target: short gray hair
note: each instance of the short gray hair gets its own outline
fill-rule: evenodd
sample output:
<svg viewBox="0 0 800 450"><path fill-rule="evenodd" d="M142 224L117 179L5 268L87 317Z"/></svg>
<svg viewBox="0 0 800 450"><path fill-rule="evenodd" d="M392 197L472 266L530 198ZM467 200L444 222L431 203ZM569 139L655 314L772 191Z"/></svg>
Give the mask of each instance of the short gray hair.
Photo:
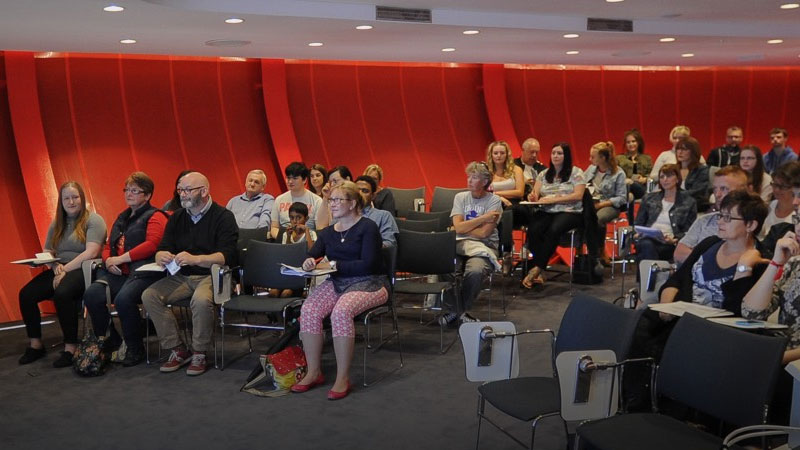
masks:
<svg viewBox="0 0 800 450"><path fill-rule="evenodd" d="M487 164L482 161L471 161L467 166L465 170L467 175L477 174L483 177L485 181L487 188L492 179L492 175Z"/></svg>

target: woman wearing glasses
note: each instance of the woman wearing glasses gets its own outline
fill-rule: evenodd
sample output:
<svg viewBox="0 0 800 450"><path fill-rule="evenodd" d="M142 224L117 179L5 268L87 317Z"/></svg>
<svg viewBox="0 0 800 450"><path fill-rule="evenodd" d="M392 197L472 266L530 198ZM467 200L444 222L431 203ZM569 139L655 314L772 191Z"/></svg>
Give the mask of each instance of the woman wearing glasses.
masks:
<svg viewBox="0 0 800 450"><path fill-rule="evenodd" d="M720 206L720 216L718 224L718 236L712 236L700 242L678 269L665 283L660 292L660 303L686 301L728 310L737 315L741 315L741 305L742 299L766 268L755 245L756 237L768 212L766 205L758 195L742 190L737 190L726 195ZM662 318L669 319L675 316L665 316Z"/></svg>
<svg viewBox="0 0 800 450"><path fill-rule="evenodd" d="M385 275L381 254L382 239L376 223L361 216L365 201L352 181L344 181L331 190L327 203L335 224L325 228L318 233L318 238L302 266L304 270L335 268L330 277L311 292L301 308L301 337L309 371L300 382L292 387L292 392L301 393L325 382L321 369L321 352L323 344L322 321L329 314L337 364L337 378L328 394L328 399L337 400L346 397L350 391L349 372L354 346L354 329L353 318L362 312L386 302L388 297L388 279Z"/></svg>
<svg viewBox="0 0 800 450"><path fill-rule="evenodd" d="M739 163L740 167L748 173L748 182L752 192L759 194L765 202L769 202L772 198L773 191L772 184L772 178L765 170L761 151L757 146L747 145L740 150Z"/></svg>
<svg viewBox="0 0 800 450"><path fill-rule="evenodd" d="M49 270L41 272L25 285L19 292L19 301L20 309L30 343L24 354L19 360L19 364L29 364L43 357L46 351L41 340L41 319L38 303L47 299L53 299L63 335L64 349L52 365L57 368L70 366L78 341L78 321L80 302L85 286L81 266L82 262L99 256L106 237L106 224L98 214L88 211L86 197L80 184L75 181L70 181L63 184L59 190L56 217L49 227L43 251L50 253L60 260L52 264Z"/></svg>
<svg viewBox="0 0 800 450"><path fill-rule="evenodd" d="M794 162L790 162L781 166L774 172L770 188L774 199L769 204L769 213L765 221L760 238L765 237L774 225L782 223L792 223L793 218L796 214L793 202L793 198L792 180L797 176L798 168L798 163Z"/></svg>
<svg viewBox="0 0 800 450"><path fill-rule="evenodd" d="M534 253L533 266L522 281L523 287L530 289L536 284L544 284L543 272L556 249L560 236L570 230L583 224L583 206L582 202L585 189L585 182L581 168L573 166L570 145L565 142L555 144L551 150L550 167L538 175L533 190L527 199L540 207L532 215L529 223L527 237L529 248Z"/></svg>
<svg viewBox="0 0 800 450"><path fill-rule="evenodd" d="M693 198L680 188L681 181L680 168L677 164L667 164L659 170L659 182L660 190L645 195L635 220L635 225L653 228L661 232L662 238L648 237L636 234L636 262L647 259L664 260L671 260L677 243L689 229L696 218L697 214L696 202Z"/></svg>
<svg viewBox="0 0 800 450"><path fill-rule="evenodd" d="M123 192L125 201L128 206L117 218L113 224L109 234L109 240L102 253L104 267L98 271L96 281L87 288L83 298L89 313L96 336L105 336L110 326L110 349L119 346L123 338L127 348L122 363L125 367L137 365L144 360L145 354L141 330L141 317L138 305L142 303L141 297L144 290L154 282L163 276L163 272L136 272L137 267L153 262L156 249L162 238L167 221L167 215L150 204L154 189L154 184L151 178L143 172L134 172L125 181ZM114 304L122 326L122 338L113 324L107 307L106 292L107 286L110 291L111 300Z"/></svg>

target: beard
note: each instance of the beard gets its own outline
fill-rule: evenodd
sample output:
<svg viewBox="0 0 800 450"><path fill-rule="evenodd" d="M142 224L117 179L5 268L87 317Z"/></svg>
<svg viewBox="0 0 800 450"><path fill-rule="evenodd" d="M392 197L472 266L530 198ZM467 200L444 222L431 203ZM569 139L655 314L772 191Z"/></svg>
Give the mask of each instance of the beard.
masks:
<svg viewBox="0 0 800 450"><path fill-rule="evenodd" d="M188 209L196 207L199 203L200 198L188 198L184 199L181 199L181 206L184 208Z"/></svg>

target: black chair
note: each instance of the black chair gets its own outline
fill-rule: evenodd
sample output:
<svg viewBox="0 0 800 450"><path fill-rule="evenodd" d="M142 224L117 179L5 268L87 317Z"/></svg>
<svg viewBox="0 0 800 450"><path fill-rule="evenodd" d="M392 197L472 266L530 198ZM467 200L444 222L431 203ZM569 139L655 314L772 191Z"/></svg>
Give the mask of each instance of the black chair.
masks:
<svg viewBox="0 0 800 450"><path fill-rule="evenodd" d="M439 223L437 231L446 231L452 224L452 220L450 216L451 208L445 211L429 212L408 211L406 218L410 220L438 220Z"/></svg>
<svg viewBox="0 0 800 450"><path fill-rule="evenodd" d="M737 426L765 424L768 404L772 396L786 344L785 338L758 335L711 322L686 313L676 325L667 342L657 374L656 393L728 423ZM626 414L586 423L577 428L577 439L588 448L621 450L630 449L671 449L716 450L722 447L722 438L689 426L669 416L658 414L654 396L654 413Z"/></svg>
<svg viewBox="0 0 800 450"><path fill-rule="evenodd" d="M550 329L528 331L534 333L549 333L552 338L552 351L553 377L523 377L489 382L479 387L478 427L476 448L479 444L481 423L484 419L523 446L528 446L485 415L485 403L487 402L503 413L524 422L532 422L532 431L530 449L534 447L536 428L541 418L559 415L561 409L559 384L555 367L555 359L561 352L588 350L612 350L616 355L618 361L625 359L629 352L635 329L642 312L623 308L585 294L578 294L573 299L565 312L560 324L557 338ZM566 434L568 425L562 420Z"/></svg>
<svg viewBox="0 0 800 450"><path fill-rule="evenodd" d="M282 298L271 297L264 295L251 295L247 294L233 295L228 298L222 292L228 283L215 283L215 302L220 304L221 351L220 366L224 370L225 326L244 328L286 331L289 311L302 305L303 297L297 296ZM307 244L303 242L294 244L279 244L262 242L251 240L247 245L247 254L240 273L243 285L249 287L274 288L280 290L287 289L302 291L306 284L305 278L280 274L281 263L293 266L300 266L306 257ZM248 323L249 313L280 314L281 318L278 322L260 324ZM230 312L242 312L245 319L241 322L226 323L226 314ZM223 277L233 269L224 269L215 274L212 270L212 277ZM248 349L252 352L252 338L248 332Z"/></svg>
<svg viewBox="0 0 800 450"><path fill-rule="evenodd" d="M420 198L425 199L425 187L420 187L412 189L405 189L390 187L385 188L391 191L394 198L397 211L397 217L406 217L407 211L415 211L415 200Z"/></svg>
<svg viewBox="0 0 800 450"><path fill-rule="evenodd" d="M456 195L461 192L467 191L467 188L446 188L435 186L430 208L429 209L430 212L445 211L451 211L453 207L453 202Z"/></svg>
<svg viewBox="0 0 800 450"><path fill-rule="evenodd" d="M428 275L448 275L454 278L456 266L456 244L454 231L429 233L401 230L398 236L396 272L416 275L405 279L396 279L394 293L428 296L428 294L439 295L439 304L414 306L402 305L406 308L437 311L441 312L445 290L456 288L456 281L448 281L428 282L424 279ZM444 329L446 324L440 322L440 352L444 353L454 344L455 338L445 349L444 342Z"/></svg>
<svg viewBox="0 0 800 450"><path fill-rule="evenodd" d="M367 387L378 382L390 374L402 368L404 364L400 339L398 319L394 303L394 294L393 290L397 250L396 246L390 246L382 249L382 254L385 268L390 281L389 290L389 295L386 303L370 309L358 315L355 319L355 323L362 323L364 327L363 368L363 377L362 382L363 386ZM367 361L369 350L375 353L388 343L394 339L397 339L398 352L400 361L399 366L383 374L372 382L368 382L367 375ZM392 331L388 337L383 337L383 324L381 319L379 324L380 330L379 340L377 345L373 346L370 335L372 320L376 318L382 319L385 315L389 315L392 322Z"/></svg>
<svg viewBox="0 0 800 450"><path fill-rule="evenodd" d="M420 232L434 232L441 231L440 221L439 219L421 220L411 220L408 219L404 220L397 220L397 225L399 230L404 230Z"/></svg>

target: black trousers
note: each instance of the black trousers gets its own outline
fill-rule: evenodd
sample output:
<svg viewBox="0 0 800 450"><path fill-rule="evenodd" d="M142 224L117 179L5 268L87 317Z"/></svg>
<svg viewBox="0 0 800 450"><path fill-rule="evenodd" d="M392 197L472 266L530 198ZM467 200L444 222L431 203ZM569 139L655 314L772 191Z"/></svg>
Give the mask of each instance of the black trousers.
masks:
<svg viewBox="0 0 800 450"><path fill-rule="evenodd" d="M582 214L567 212L549 213L542 211L536 211L531 216L528 229L527 236L529 248L533 253L533 265L543 270L546 269L549 260L555 252L561 236L571 229L579 227L583 225L584 221Z"/></svg>
<svg viewBox="0 0 800 450"><path fill-rule="evenodd" d="M29 338L41 338L41 315L37 304L42 301L52 299L55 305L56 311L62 331L64 342L68 344L78 344L78 323L81 300L85 288L83 274L80 268L66 273L57 288L53 290L54 271L46 270L35 277L22 288L19 293L19 305Z"/></svg>

